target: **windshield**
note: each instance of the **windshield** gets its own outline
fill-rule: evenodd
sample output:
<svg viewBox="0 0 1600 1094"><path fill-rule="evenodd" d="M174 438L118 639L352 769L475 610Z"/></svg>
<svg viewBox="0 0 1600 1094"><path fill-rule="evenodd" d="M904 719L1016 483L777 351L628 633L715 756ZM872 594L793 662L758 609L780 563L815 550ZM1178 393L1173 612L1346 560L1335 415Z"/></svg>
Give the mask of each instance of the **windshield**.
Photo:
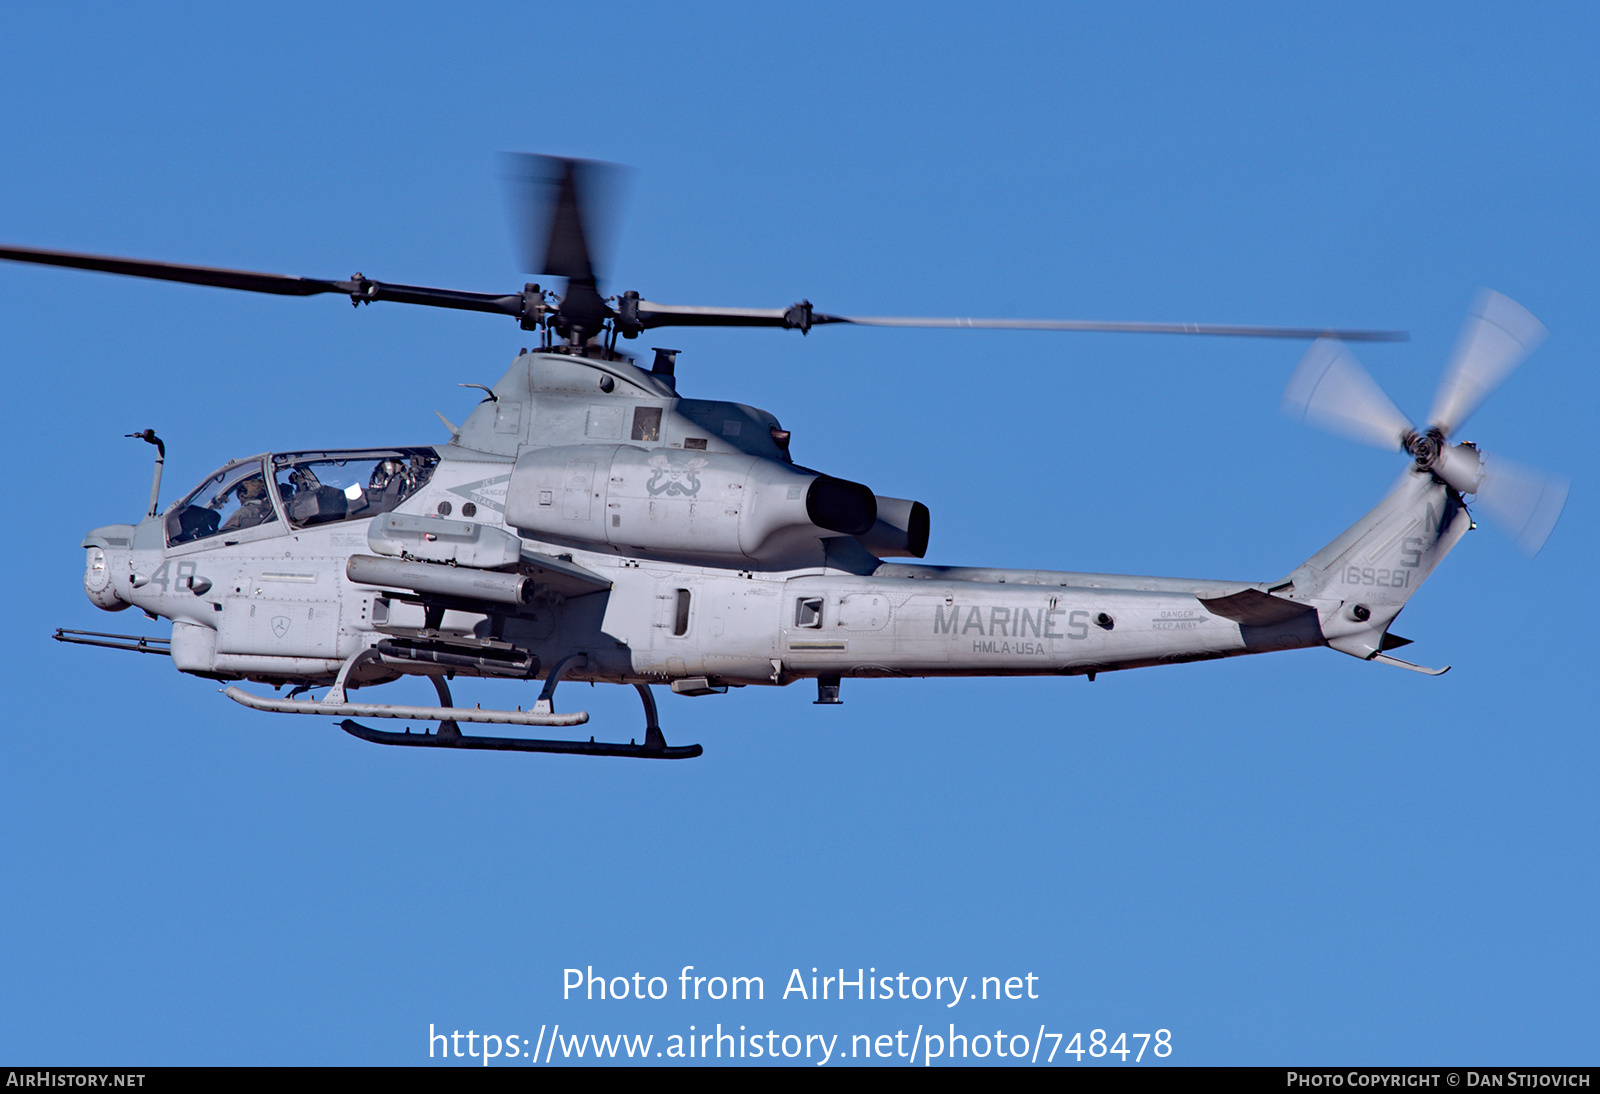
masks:
<svg viewBox="0 0 1600 1094"><path fill-rule="evenodd" d="M278 518L268 493L261 460L257 458L228 466L208 479L167 513L166 531L169 544L179 544L275 522Z"/></svg>
<svg viewBox="0 0 1600 1094"><path fill-rule="evenodd" d="M289 521L296 528L346 520L361 519L391 511L428 483L439 458L431 448L407 448L350 452L310 452L272 456L273 475Z"/></svg>

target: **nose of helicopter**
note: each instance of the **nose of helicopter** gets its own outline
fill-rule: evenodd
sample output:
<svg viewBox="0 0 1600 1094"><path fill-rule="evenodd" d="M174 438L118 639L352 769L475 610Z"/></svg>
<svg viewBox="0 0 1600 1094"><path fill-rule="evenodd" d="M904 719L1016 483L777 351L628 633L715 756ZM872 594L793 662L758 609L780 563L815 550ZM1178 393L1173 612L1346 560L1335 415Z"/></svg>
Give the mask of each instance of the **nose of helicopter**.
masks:
<svg viewBox="0 0 1600 1094"><path fill-rule="evenodd" d="M121 611L133 605L119 594L117 576L121 575L125 586L129 569L129 550L134 529L128 525L115 525L94 529L81 544L86 550L84 581L85 593L93 604L106 611Z"/></svg>

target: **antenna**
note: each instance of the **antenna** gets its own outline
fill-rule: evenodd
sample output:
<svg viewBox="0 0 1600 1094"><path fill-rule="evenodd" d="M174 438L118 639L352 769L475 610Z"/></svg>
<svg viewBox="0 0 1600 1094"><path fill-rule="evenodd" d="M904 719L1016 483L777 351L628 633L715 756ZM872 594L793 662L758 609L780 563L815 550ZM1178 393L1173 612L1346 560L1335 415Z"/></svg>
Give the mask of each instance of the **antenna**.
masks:
<svg viewBox="0 0 1600 1094"><path fill-rule="evenodd" d="M152 429L147 429L141 432L125 435L129 438L140 439L157 447L158 453L156 458L147 515L152 518L158 514L158 496L162 477L165 453L164 444Z"/></svg>

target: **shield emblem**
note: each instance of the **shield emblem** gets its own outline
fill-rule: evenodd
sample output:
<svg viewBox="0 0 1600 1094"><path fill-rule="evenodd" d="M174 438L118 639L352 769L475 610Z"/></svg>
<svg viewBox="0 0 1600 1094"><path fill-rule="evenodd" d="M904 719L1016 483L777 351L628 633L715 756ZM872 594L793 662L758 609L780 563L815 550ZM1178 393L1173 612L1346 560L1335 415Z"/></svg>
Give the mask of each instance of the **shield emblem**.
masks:
<svg viewBox="0 0 1600 1094"><path fill-rule="evenodd" d="M271 626L275 636L281 639L285 636L290 627L290 619L285 616L274 616L271 621Z"/></svg>

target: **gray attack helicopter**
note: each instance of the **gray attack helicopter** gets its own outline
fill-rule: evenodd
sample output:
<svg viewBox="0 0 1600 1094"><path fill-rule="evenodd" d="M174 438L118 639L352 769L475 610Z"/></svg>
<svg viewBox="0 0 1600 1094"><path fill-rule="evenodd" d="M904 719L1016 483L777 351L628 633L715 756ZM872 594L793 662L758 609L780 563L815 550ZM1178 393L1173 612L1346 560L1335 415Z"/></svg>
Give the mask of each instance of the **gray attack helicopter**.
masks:
<svg viewBox="0 0 1600 1094"><path fill-rule="evenodd" d="M284 295L346 294L354 304L390 301L508 315L542 340L523 352L445 444L269 453L231 461L163 510L158 506L164 446L153 430L133 434L158 448L148 509L139 523L99 526L85 537L87 597L108 612L134 607L173 623L170 639L61 629L58 640L169 656L179 671L231 684L245 680L291 690L279 698L229 685L226 696L254 710L338 717L351 735L379 744L662 758L696 757L701 747L666 745L651 688L695 696L814 678L820 704L837 704L843 677L1080 675L1315 646L1434 675L1391 654L1409 641L1388 632L1406 602L1472 524L1467 494L1532 552L1549 536L1565 500L1566 486L1488 457L1450 436L1546 333L1527 311L1500 295L1484 294L1474 308L1424 429L1410 424L1355 361L1345 342L1404 339L1399 332L1080 321L854 317L818 313L807 300L778 310L656 304L633 292L603 297L589 242L609 165L524 155L510 160L532 238L527 269L565 280L560 295L534 284L502 296L352 279L332 281L10 247L0 248L4 259ZM616 347L649 329L748 325L805 331L825 324L1235 335L1314 340L1287 390L1285 406L1315 422L1411 457L1397 485L1371 512L1280 580L1256 583L926 565L889 560L924 558L931 530L928 507L796 464L778 418L753 406L677 395L674 350L658 348L648 369ZM462 734L461 723L572 728L589 715L553 709L562 679L634 685L645 704L644 738L627 744ZM544 682L528 710L456 707L447 681L457 675ZM369 703L351 693L410 675L430 678L438 706ZM432 732L374 730L354 718L437 721Z"/></svg>

